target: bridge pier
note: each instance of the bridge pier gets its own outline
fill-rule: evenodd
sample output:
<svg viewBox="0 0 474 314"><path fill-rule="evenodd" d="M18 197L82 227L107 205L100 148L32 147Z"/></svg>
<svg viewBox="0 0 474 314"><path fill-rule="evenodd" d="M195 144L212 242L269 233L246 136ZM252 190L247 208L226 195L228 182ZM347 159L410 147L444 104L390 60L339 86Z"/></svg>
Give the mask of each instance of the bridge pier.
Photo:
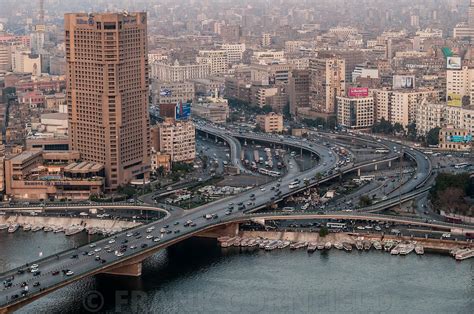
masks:
<svg viewBox="0 0 474 314"><path fill-rule="evenodd" d="M141 276L142 272L142 262L138 262L136 263L130 264L117 267L107 271L103 272L103 274L115 275L120 276L126 276L137 277Z"/></svg>
<svg viewBox="0 0 474 314"><path fill-rule="evenodd" d="M199 234L198 236L201 237L213 238L217 238L221 236L237 236L239 232L239 223L230 223L213 229Z"/></svg>
<svg viewBox="0 0 474 314"><path fill-rule="evenodd" d="M358 168L357 171L358 178L359 177L361 176L361 168Z"/></svg>
<svg viewBox="0 0 474 314"><path fill-rule="evenodd" d="M392 167L392 163L391 159L388 163L388 167L391 168Z"/></svg>
<svg viewBox="0 0 474 314"><path fill-rule="evenodd" d="M378 169L378 164L375 164L374 167L375 171L379 170Z"/></svg>

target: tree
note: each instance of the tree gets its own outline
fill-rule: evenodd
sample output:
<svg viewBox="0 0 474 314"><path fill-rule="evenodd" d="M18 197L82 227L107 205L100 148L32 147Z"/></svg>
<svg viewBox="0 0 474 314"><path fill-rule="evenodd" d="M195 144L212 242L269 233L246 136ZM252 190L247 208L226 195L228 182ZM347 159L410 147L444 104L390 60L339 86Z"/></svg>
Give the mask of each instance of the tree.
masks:
<svg viewBox="0 0 474 314"><path fill-rule="evenodd" d="M360 207L364 207L372 205L372 200L369 196L365 195L364 195L359 198L359 205Z"/></svg>
<svg viewBox="0 0 474 314"><path fill-rule="evenodd" d="M428 145L438 145L439 143L439 133L440 129L439 127L435 127L429 131L426 137L426 141Z"/></svg>
<svg viewBox="0 0 474 314"><path fill-rule="evenodd" d="M165 167L161 166L157 168L157 172L159 176L163 176L164 174L164 168Z"/></svg>
<svg viewBox="0 0 474 314"><path fill-rule="evenodd" d="M291 118L290 107L289 103L287 103L283 108L282 112L284 117L284 118L289 119Z"/></svg>
<svg viewBox="0 0 474 314"><path fill-rule="evenodd" d="M262 107L262 111L267 114L273 111L273 108L269 105L265 105Z"/></svg>
<svg viewBox="0 0 474 314"><path fill-rule="evenodd" d="M399 133L404 132L404 128L403 125L397 122L398 123L395 123L393 127L393 131L396 133Z"/></svg>
<svg viewBox="0 0 474 314"><path fill-rule="evenodd" d="M382 117L380 121L380 122L374 124L372 128L372 130L374 133L393 134L394 131L393 126L390 122L386 120Z"/></svg>
<svg viewBox="0 0 474 314"><path fill-rule="evenodd" d="M417 135L416 124L417 123L413 122L409 124L407 128L407 135L409 140L413 141L417 139Z"/></svg>
<svg viewBox="0 0 474 314"><path fill-rule="evenodd" d="M328 228L323 226L323 228L322 226L319 230L319 235L320 237L324 237L328 235L329 233L329 232Z"/></svg>

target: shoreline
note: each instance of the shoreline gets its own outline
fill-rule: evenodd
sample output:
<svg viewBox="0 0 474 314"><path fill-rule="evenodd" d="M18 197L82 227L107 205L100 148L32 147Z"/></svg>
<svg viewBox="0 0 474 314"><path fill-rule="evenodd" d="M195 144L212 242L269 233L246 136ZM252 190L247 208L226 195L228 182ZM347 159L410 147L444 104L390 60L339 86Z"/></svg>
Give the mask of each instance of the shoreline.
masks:
<svg viewBox="0 0 474 314"><path fill-rule="evenodd" d="M111 234L119 232L141 225L141 223L126 221L106 219L87 218L79 217L53 217L31 216L0 216L0 225L5 224L11 226L16 224L22 227L28 226L31 227L23 232L32 232L41 231L45 232L52 231L56 233L61 232L71 231L71 233L65 235L72 235L86 230L89 234ZM31 231L35 226L42 228L38 230ZM53 230L44 230L45 227L48 227Z"/></svg>
<svg viewBox="0 0 474 314"><path fill-rule="evenodd" d="M334 247L335 243L345 244L351 247L345 251L357 250L360 251L367 251L375 248L375 244L381 244L381 248L377 250L393 255L404 255L412 253L422 255L426 252L453 256L458 260L455 254L463 249L471 251L470 256L463 259L468 259L474 256L474 243L465 241L456 241L432 239L377 234L331 233L324 237L320 237L318 233L302 232L270 231L239 231L235 237L224 236L217 239L221 247L255 247L267 250L280 249L288 247L292 249L306 249L311 253L317 249L326 251ZM398 252L398 248L403 250L412 245L412 249L405 253ZM389 249L384 249L384 244L388 242L394 243ZM368 248L357 248L363 243L368 244ZM328 242L332 243L329 247L323 248ZM416 246L420 252L413 252ZM259 245L265 240L267 245ZM391 252L396 248L396 252Z"/></svg>

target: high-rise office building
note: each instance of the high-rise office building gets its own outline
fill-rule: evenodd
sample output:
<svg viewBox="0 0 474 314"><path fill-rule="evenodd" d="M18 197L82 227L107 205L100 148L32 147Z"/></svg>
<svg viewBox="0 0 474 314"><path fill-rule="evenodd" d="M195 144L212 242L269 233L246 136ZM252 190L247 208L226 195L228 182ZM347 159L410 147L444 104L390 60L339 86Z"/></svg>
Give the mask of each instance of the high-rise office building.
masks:
<svg viewBox="0 0 474 314"><path fill-rule="evenodd" d="M71 149L79 151L83 159L100 163L105 166L106 188L111 191L134 180L146 180L150 170L150 159L149 155L150 145L149 120L147 106L148 84L147 37L147 13L139 13L109 13L91 14L81 13L65 15L65 37L67 68L67 95L70 144Z"/></svg>
<svg viewBox="0 0 474 314"><path fill-rule="evenodd" d="M321 59L310 59L309 65L310 75L310 93L309 97L311 106L314 110L324 116L335 115L336 113L336 97L345 95L345 60L338 58L323 58Z"/></svg>

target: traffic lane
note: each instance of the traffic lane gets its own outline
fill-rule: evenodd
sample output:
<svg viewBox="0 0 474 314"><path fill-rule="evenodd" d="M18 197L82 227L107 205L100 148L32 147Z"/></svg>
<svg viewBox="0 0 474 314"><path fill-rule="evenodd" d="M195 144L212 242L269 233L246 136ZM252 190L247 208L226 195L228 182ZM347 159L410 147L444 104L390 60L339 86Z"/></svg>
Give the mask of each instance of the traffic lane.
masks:
<svg viewBox="0 0 474 314"><path fill-rule="evenodd" d="M324 167L318 167L309 171L305 172L304 174L300 176L301 178L305 175L310 174L315 174L319 171L327 170L331 168L331 166ZM256 205L259 201L263 203L269 201L268 195L262 195L258 197L258 202L256 199ZM282 179L282 184L287 184L295 179L287 176L284 181ZM221 209L217 208L216 209L214 205L213 208L207 211L218 211L221 215L225 208ZM97 245L103 245L109 240L107 239L104 240L96 241ZM156 222L151 224L152 225L160 226L164 226L165 222ZM147 229L150 225L146 226L142 226L134 230L141 230L140 232ZM191 214L189 219L197 220L201 219L199 217ZM243 196L238 196L237 195L238 199L243 199ZM205 225L210 225L213 223L209 222ZM44 262L51 261L51 259ZM268 186L274 183L272 183L267 185ZM326 156L330 156L327 153ZM290 191L288 190L284 189L286 191ZM128 253L131 255L133 253ZM170 238L172 238L172 234ZM198 213L201 214L201 212ZM182 217L185 218L187 217ZM123 233L122 236L123 238ZM139 242L142 243L144 242Z"/></svg>

